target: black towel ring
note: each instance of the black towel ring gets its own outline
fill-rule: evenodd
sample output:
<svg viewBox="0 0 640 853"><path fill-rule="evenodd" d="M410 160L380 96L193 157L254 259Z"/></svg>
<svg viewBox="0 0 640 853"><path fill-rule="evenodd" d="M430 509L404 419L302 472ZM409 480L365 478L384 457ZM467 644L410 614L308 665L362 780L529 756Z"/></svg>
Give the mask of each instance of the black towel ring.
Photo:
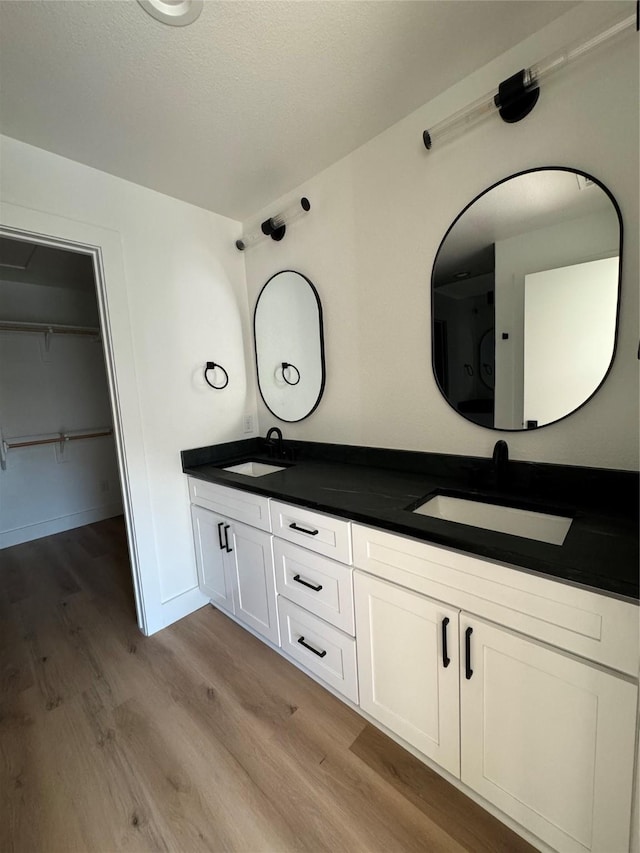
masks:
<svg viewBox="0 0 640 853"><path fill-rule="evenodd" d="M282 372L284 381L289 385L297 385L300 381L300 373L298 369L292 363L282 362ZM286 372L287 369L293 369L298 378L294 381L290 381L287 377Z"/></svg>
<svg viewBox="0 0 640 853"><path fill-rule="evenodd" d="M216 390L221 390L225 388L229 383L229 379L227 371L220 365L211 361L206 363L204 374L204 378L208 385L212 388ZM210 370L214 370L216 369L221 370L224 375L224 383L221 385L214 385L208 378L206 373Z"/></svg>

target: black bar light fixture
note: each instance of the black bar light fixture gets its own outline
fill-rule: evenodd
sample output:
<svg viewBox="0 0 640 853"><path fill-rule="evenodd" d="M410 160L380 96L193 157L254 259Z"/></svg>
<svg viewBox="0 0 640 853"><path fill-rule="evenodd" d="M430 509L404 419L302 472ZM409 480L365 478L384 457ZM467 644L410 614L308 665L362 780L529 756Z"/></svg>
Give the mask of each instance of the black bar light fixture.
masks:
<svg viewBox="0 0 640 853"><path fill-rule="evenodd" d="M430 150L460 135L497 111L504 122L516 123L530 113L538 101L541 83L549 79L559 71L627 32L633 30L638 31L640 16L640 0L635 14L629 15L587 39L565 47L528 68L521 70L500 84L497 91L486 95L423 132L423 144Z"/></svg>
<svg viewBox="0 0 640 853"><path fill-rule="evenodd" d="M307 197L301 197L290 204L281 212L265 220L259 227L238 239L235 243L237 250L243 251L252 246L266 237L270 237L274 241L282 240L286 232L286 226L298 219L310 210L311 205Z"/></svg>

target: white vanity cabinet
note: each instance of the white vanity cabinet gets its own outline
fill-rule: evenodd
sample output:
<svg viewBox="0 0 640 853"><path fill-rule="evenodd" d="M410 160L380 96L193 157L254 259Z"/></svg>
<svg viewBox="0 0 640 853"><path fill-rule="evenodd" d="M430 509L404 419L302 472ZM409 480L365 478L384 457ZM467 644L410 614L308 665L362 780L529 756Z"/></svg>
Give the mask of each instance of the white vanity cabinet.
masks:
<svg viewBox="0 0 640 853"><path fill-rule="evenodd" d="M283 650L294 660L354 703L358 703L358 692L352 583L350 522L302 508L272 501L270 508L274 534L274 550L276 581Z"/></svg>
<svg viewBox="0 0 640 853"><path fill-rule="evenodd" d="M629 850L638 698L638 605L498 563L239 490L188 478L200 586L214 604L279 648L286 656L416 751L444 769L468 791L494 806L550 848L565 853L625 853Z"/></svg>
<svg viewBox="0 0 640 853"><path fill-rule="evenodd" d="M637 668L637 606L422 543L364 527L353 526L357 644L361 708L558 851L612 853L629 849L638 684L631 678L575 655L571 646L587 647L619 670ZM491 621L503 609L537 636L527 636ZM564 648L553 647L547 637L565 636ZM501 572L511 572L497 584Z"/></svg>
<svg viewBox="0 0 640 853"><path fill-rule="evenodd" d="M190 478L191 509L199 584L214 604L227 612L259 634L278 646L280 637L277 611L272 543L267 498L196 480ZM235 520L234 515L240 515L262 525L262 529ZM223 514L200 505L223 510Z"/></svg>

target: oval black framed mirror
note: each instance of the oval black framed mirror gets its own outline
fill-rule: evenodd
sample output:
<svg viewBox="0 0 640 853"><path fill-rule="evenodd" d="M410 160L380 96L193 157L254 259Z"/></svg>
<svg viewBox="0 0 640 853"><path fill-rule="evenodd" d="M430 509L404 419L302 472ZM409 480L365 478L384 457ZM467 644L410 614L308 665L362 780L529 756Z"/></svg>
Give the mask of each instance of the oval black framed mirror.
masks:
<svg viewBox="0 0 640 853"><path fill-rule="evenodd" d="M541 427L559 421L583 406L604 382L614 358L617 337L623 233L620 210L611 192L597 179L581 171L562 167L541 167L511 175L483 191L466 206L449 227L436 254L431 277L432 365L438 387L449 404L461 415L480 426L511 431Z"/></svg>
<svg viewBox="0 0 640 853"><path fill-rule="evenodd" d="M325 368L322 309L318 292L310 280L294 270L284 270L271 277L264 285L257 299L254 314L254 337L256 364L259 391L266 406L275 417L286 422L297 422L309 416L319 404L325 386Z"/></svg>

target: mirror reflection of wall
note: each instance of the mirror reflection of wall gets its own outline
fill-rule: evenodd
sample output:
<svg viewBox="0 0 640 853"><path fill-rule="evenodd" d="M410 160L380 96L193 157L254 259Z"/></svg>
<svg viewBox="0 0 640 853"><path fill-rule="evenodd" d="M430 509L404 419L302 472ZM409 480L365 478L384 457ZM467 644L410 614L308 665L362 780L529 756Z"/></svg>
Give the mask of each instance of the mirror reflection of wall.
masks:
<svg viewBox="0 0 640 853"><path fill-rule="evenodd" d="M324 390L325 376L322 312L319 296L313 284L303 275L294 271L282 271L269 279L258 296L254 316L254 337L259 390L266 406L280 420L293 422L305 419L317 406Z"/></svg>
<svg viewBox="0 0 640 853"><path fill-rule="evenodd" d="M609 192L596 180L570 169L553 168L530 171L507 179L481 194L454 220L439 249L432 273L433 362L436 379L446 399L458 412L479 425L514 431L548 424L568 415L594 394L609 370L615 347L620 268L621 224L618 208Z"/></svg>

